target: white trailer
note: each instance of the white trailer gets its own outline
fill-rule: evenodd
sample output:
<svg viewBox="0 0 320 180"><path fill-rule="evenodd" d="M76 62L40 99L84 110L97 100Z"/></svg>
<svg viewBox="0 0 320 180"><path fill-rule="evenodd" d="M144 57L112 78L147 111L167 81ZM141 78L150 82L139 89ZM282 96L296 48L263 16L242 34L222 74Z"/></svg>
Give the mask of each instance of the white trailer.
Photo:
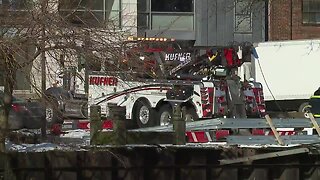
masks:
<svg viewBox="0 0 320 180"><path fill-rule="evenodd" d="M320 86L320 40L292 40L290 41L284 41L264 42L256 44L255 47L259 58L253 58L253 65L254 69L252 73L254 79L262 84L264 88L264 96L266 103L267 111L293 111L304 112L308 107L308 101L310 97Z"/></svg>

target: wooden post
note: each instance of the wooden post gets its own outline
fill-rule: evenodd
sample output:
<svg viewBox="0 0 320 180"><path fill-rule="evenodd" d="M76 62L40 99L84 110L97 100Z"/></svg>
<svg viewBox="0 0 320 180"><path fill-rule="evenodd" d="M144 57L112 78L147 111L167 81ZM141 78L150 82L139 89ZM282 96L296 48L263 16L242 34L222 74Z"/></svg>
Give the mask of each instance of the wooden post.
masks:
<svg viewBox="0 0 320 180"><path fill-rule="evenodd" d="M173 109L173 123L174 135L173 144L178 145L185 145L186 143L186 138L185 134L186 128L186 122L184 117L183 119L183 116L181 112L181 108L179 104L174 104Z"/></svg>
<svg viewBox="0 0 320 180"><path fill-rule="evenodd" d="M47 74L46 65L46 57L44 49L45 49L46 43L45 38L46 34L45 23L41 23L41 38L40 42L41 50L41 87L42 97L46 96L44 94L44 93L46 90L46 78ZM43 142L45 139L46 141L46 133L47 124L46 117L45 117L41 127L41 134ZM47 1L43 1L41 4L41 13L46 14Z"/></svg>
<svg viewBox="0 0 320 180"><path fill-rule="evenodd" d="M125 145L127 140L127 138L126 120L125 113L126 115L126 109L125 107L117 106L117 105L112 103L108 103L107 106L109 111L109 115L112 120L113 124L113 137L111 138L113 142L111 142L111 144L118 145Z"/></svg>
<svg viewBox="0 0 320 180"><path fill-rule="evenodd" d="M277 140L280 145L284 145L284 143L276 129L270 117L268 116L270 115L265 115L265 117L273 133Z"/></svg>
<svg viewBox="0 0 320 180"><path fill-rule="evenodd" d="M312 113L308 113L308 115L311 121L319 136L320 136L320 130L319 126L314 117Z"/></svg>
<svg viewBox="0 0 320 180"><path fill-rule="evenodd" d="M102 127L101 116L101 107L97 105L93 105L91 106L90 107L90 143L92 144L96 144L97 142L97 137Z"/></svg>

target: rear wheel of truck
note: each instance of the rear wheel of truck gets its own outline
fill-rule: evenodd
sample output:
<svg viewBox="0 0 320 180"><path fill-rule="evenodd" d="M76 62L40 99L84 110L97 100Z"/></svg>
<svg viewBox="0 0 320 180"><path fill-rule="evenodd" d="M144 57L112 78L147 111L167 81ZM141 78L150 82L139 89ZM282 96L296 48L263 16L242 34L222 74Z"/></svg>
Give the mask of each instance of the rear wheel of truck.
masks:
<svg viewBox="0 0 320 180"><path fill-rule="evenodd" d="M161 127L162 126L168 125L172 123L172 109L170 105L168 104L166 104L161 107L160 108L158 112L158 118L157 116L158 123Z"/></svg>
<svg viewBox="0 0 320 180"><path fill-rule="evenodd" d="M309 113L311 109L311 105L307 102L305 102L301 104L298 110L298 112L302 112L303 113L305 118L309 118L308 113Z"/></svg>
<svg viewBox="0 0 320 180"><path fill-rule="evenodd" d="M163 106L159 109L158 116L158 121L161 126L166 125L172 124L173 111L171 106L168 104L167 104ZM186 108L185 121L189 122L191 121L195 121L199 120L199 118L194 108L190 107L184 107L182 108Z"/></svg>
<svg viewBox="0 0 320 180"><path fill-rule="evenodd" d="M194 121L198 121L199 119L199 118L194 108L190 107L188 108L186 108L186 112L185 119L187 122Z"/></svg>
<svg viewBox="0 0 320 180"><path fill-rule="evenodd" d="M47 125L47 127L51 127L54 124L62 124L63 122L63 117L62 112L59 108L59 104L57 99L54 97L48 96L45 104L46 104L45 113L45 118Z"/></svg>
<svg viewBox="0 0 320 180"><path fill-rule="evenodd" d="M136 121L139 128L155 126L156 125L156 121L155 112L153 108L152 108L148 102L140 100L139 99L136 103L135 107L134 116L135 121Z"/></svg>

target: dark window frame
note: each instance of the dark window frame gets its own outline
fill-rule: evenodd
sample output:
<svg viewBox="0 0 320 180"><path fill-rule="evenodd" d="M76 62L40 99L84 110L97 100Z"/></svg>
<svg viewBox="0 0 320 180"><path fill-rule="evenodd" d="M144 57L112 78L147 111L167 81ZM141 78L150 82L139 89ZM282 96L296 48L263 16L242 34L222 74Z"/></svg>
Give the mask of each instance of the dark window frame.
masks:
<svg viewBox="0 0 320 180"><path fill-rule="evenodd" d="M1 5L4 9L5 8L9 11L23 11L28 10L31 2L29 3L30 0L10 0L13 2L11 2L8 0L2 0L0 6L1 8Z"/></svg>
<svg viewBox="0 0 320 180"><path fill-rule="evenodd" d="M234 6L234 32L237 33L252 33L253 29L253 25L252 20L253 22L252 15L252 9L246 10L247 11L243 10L242 11L238 12L238 9L242 9L237 6L239 5L238 3L246 1L246 0L236 0ZM245 20L249 20L249 26L250 26L248 30L243 30L239 29L240 26L242 22L247 21ZM240 21L237 20L237 18L240 18ZM248 2L248 3L252 2L247 0ZM243 9L243 7L241 8Z"/></svg>
<svg viewBox="0 0 320 180"><path fill-rule="evenodd" d="M67 13L72 12L76 9L76 14L81 17L82 14L85 22L85 23L89 22L89 25L95 27L93 26L100 25L102 21L103 22L114 20L116 21L115 27L118 29L122 29L122 1L124 0L115 0L114 4L115 3L118 3L117 7L119 9L115 9L111 8L109 19L107 19L105 13L109 13L105 10L108 8L103 8L103 5L99 10L98 8L94 9L94 7L97 2L91 1L92 0L87 0L88 4L87 6L80 5L77 7L72 7L72 5L69 6L71 7L63 7L65 1L68 3L68 0L63 0L61 0L63 3L59 2L59 11L63 16L63 13ZM74 24L76 25L80 25L81 26L83 24L79 19L79 23L75 20ZM108 1L106 0L96 0L103 4L103 1ZM117 14L116 16L112 16L114 19L110 19L112 14L115 14L113 13ZM78 1L80 0L74 0L74 2ZM117 17L119 19L116 19L113 17ZM101 16L97 16L98 13Z"/></svg>
<svg viewBox="0 0 320 180"><path fill-rule="evenodd" d="M305 25L312 25L319 26L320 24L320 1L314 0L302 0L301 3L301 10L302 18L301 16L302 24ZM317 7L311 4L309 4L308 9L305 9L305 4L307 3L318 3L317 6L318 9L314 10L315 9L311 10L310 9ZM318 15L318 19L317 21L317 17ZM312 20L310 19L315 18Z"/></svg>
<svg viewBox="0 0 320 180"><path fill-rule="evenodd" d="M149 9L153 12L159 12L178 13L182 13L182 12L186 13L190 13L194 12L194 1L196 0L150 0L151 5L151 9ZM188 3L191 3L186 6L184 6ZM158 7L161 5L162 5L162 7ZM186 1L190 1L191 2L186 2ZM158 3L160 4L155 4ZM156 6L157 5L159 6Z"/></svg>

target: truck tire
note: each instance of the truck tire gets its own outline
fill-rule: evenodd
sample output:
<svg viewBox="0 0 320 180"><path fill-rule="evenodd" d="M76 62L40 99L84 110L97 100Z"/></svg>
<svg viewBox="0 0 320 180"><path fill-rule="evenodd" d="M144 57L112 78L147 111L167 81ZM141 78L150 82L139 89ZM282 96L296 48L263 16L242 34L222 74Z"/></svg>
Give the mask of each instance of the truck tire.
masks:
<svg viewBox="0 0 320 180"><path fill-rule="evenodd" d="M54 124L62 124L64 122L63 117L62 111L59 109L59 105L58 101L55 97L49 96L48 95L45 105L46 103L45 115L45 119L47 123L47 127L51 127Z"/></svg>
<svg viewBox="0 0 320 180"><path fill-rule="evenodd" d="M134 119L136 122L139 128L150 127L155 126L156 124L155 110L148 104L150 103L141 100L140 102L139 99L136 103L134 110Z"/></svg>
<svg viewBox="0 0 320 180"><path fill-rule="evenodd" d="M157 117L157 124L161 126L163 126L167 125L172 124L172 109L170 105L168 104L164 104L166 105L161 106L158 112Z"/></svg>
<svg viewBox="0 0 320 180"><path fill-rule="evenodd" d="M165 125L172 124L172 118L173 114L172 107L168 104L167 104L163 106L159 109L158 116L158 121L161 126ZM187 122L194 121L200 120L194 108L190 107L189 108L185 107L186 108L186 112L185 119Z"/></svg>
<svg viewBox="0 0 320 180"><path fill-rule="evenodd" d="M304 113L304 117L307 118L309 118L308 113L310 112L311 106L308 102L305 102L301 104L298 110L298 112L300 112Z"/></svg>
<svg viewBox="0 0 320 180"><path fill-rule="evenodd" d="M186 109L186 113L185 118L187 122L194 121L198 121L199 119L199 118L194 108L192 107L190 107Z"/></svg>

